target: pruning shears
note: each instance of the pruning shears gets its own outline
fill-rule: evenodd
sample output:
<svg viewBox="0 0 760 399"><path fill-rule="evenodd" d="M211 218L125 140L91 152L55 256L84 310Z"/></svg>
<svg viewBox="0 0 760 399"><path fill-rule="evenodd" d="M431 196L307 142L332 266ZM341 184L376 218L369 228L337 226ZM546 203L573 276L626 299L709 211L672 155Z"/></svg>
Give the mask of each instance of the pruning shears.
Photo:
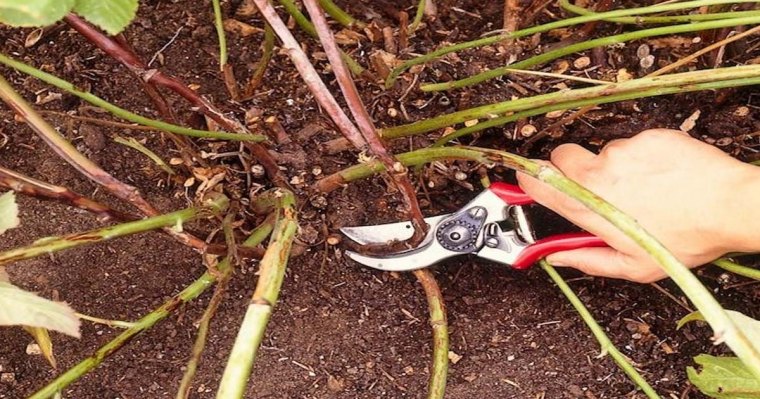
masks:
<svg viewBox="0 0 760 399"><path fill-rule="evenodd" d="M446 259L461 255L472 254L520 270L527 269L544 257L555 252L590 247L603 247L608 245L599 238L587 233L569 233L559 234L536 240L524 206L534 204L534 200L517 186L505 183L495 182L457 212L426 218L429 229L427 235L417 247L400 252L379 256L370 256L351 251L346 251L347 256L361 264L384 271L409 271L428 267ZM342 233L360 245L379 244L410 239L414 231L410 222L399 222L379 225L347 227L341 229Z"/></svg>

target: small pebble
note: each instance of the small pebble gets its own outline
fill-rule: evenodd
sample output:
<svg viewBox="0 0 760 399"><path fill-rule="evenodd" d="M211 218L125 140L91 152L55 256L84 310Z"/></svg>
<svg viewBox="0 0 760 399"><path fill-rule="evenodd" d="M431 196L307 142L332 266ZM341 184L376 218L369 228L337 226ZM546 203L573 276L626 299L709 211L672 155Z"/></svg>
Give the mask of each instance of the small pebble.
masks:
<svg viewBox="0 0 760 399"><path fill-rule="evenodd" d="M387 110L387 114L391 117L394 118L398 115L398 111L394 108L390 108Z"/></svg>
<svg viewBox="0 0 760 399"><path fill-rule="evenodd" d="M314 176L318 176L322 174L322 169L320 166L316 166L312 169L312 173Z"/></svg>
<svg viewBox="0 0 760 399"><path fill-rule="evenodd" d="M733 144L733 138L729 137L725 137L718 139L715 143L716 145L720 147L724 147L730 145L732 142Z"/></svg>
<svg viewBox="0 0 760 399"><path fill-rule="evenodd" d="M334 246L340 243L341 241L341 237L338 235L330 235L326 240L328 244Z"/></svg>
<svg viewBox="0 0 760 399"><path fill-rule="evenodd" d="M733 112L734 116L739 117L744 117L748 116L750 111L748 107L744 106L740 106Z"/></svg>
<svg viewBox="0 0 760 399"><path fill-rule="evenodd" d="M479 121L478 119L473 119L471 120L465 121L464 124L467 127L471 127L476 125L480 122Z"/></svg>
<svg viewBox="0 0 760 399"><path fill-rule="evenodd" d="M16 381L14 373L6 372L4 373L0 373L0 383L11 384L15 384Z"/></svg>
<svg viewBox="0 0 760 399"><path fill-rule="evenodd" d="M591 61L589 57L585 56L577 59L573 62L573 66L577 69L584 69L588 67L591 63Z"/></svg>
<svg viewBox="0 0 760 399"><path fill-rule="evenodd" d="M40 346L36 343L31 343L27 345L26 350L26 354L29 355L41 355L42 353Z"/></svg>
<svg viewBox="0 0 760 399"><path fill-rule="evenodd" d="M648 55L645 57L640 59L640 64L641 68L646 69L650 68L654 65L655 57L652 55Z"/></svg>
<svg viewBox="0 0 760 399"><path fill-rule="evenodd" d="M532 136L537 132L537 128L533 125L529 124L525 124L520 130L520 132L522 136L527 138Z"/></svg>
<svg viewBox="0 0 760 399"><path fill-rule="evenodd" d="M257 164L252 166L251 167L251 172L254 178L259 178L264 177L266 173L264 167L261 165Z"/></svg>
<svg viewBox="0 0 760 399"><path fill-rule="evenodd" d="M636 54L639 59L642 59L649 56L651 52L650 51L650 47L646 44L641 44L637 49Z"/></svg>
<svg viewBox="0 0 760 399"><path fill-rule="evenodd" d="M463 181L467 179L467 174L461 171L457 171L454 175L455 179L459 181Z"/></svg>

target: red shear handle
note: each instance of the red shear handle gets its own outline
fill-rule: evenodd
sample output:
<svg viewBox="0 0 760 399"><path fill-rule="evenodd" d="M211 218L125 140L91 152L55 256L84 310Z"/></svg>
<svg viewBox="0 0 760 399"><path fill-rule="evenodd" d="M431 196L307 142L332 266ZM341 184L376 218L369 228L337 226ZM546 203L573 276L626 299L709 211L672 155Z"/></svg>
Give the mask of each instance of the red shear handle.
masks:
<svg viewBox="0 0 760 399"><path fill-rule="evenodd" d="M604 247L609 246L603 241L597 237L587 233L569 233L551 236L537 241L533 244L523 249L523 250L511 266L515 269L522 270L527 269L539 260L553 253L576 249L594 247Z"/></svg>
<svg viewBox="0 0 760 399"><path fill-rule="evenodd" d="M529 196L518 186L500 182L490 184L489 189L507 204L512 205L528 205L536 202Z"/></svg>

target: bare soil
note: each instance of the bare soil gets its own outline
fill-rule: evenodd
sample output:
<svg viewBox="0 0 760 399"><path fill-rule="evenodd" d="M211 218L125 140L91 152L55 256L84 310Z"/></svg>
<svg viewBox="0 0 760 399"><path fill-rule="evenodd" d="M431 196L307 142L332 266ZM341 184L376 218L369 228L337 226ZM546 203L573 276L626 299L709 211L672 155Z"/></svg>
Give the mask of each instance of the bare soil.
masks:
<svg viewBox="0 0 760 399"><path fill-rule="evenodd" d="M316 166L326 175L356 162L355 153L327 155L321 144L339 136L318 108L285 54L277 53L255 98L241 103L230 101L218 72L217 45L208 1L146 1L126 34L138 53L148 60L176 35L156 64L191 84L225 110L241 118L252 107L277 118L289 135L316 124L323 130L307 139L276 147L288 178L303 177L304 184L293 184L299 198L302 253L290 262L283 291L253 371L247 398L425 398L432 346L424 294L411 275L382 273L364 268L341 256L341 247L325 246L325 236L341 226L399 220L399 199L379 176L354 183L321 199L308 191ZM643 398L609 358L600 356L599 346L564 297L540 269L518 272L469 257L445 262L433 268L446 298L452 351L462 359L450 366L447 398ZM7 268L15 284L67 302L79 312L108 319L134 320L151 311L206 270L198 255L157 231L14 264ZM676 332L675 324L688 311L653 286L586 277L571 271L562 272L613 340L664 398L701 398L686 381L685 369L699 353L722 354L726 348L711 345L709 328L693 323ZM554 136L537 142L526 155L543 158L558 144L575 141L595 150L612 139L626 137L648 127L677 127L698 109L702 114L690 134L715 144L740 159L752 160L758 145L742 136L760 130L760 99L755 88L636 100L598 108ZM89 374L64 390L64 398L173 398L195 338L196 324L210 297L210 291L131 342ZM121 66L68 28L59 29L30 49L22 45L30 30L1 28L2 51L58 75L114 103L144 115L158 116L136 80ZM178 181L171 181L147 158L110 140L116 135L137 137L165 159L178 156L171 143L156 133L87 124L54 114L46 115L78 148L116 177L136 186L161 212L185 208L194 194ZM464 90L435 95L413 90L399 103L408 81L387 92L374 82L360 82L360 91L380 126L397 125L475 105L554 90L554 81L516 75ZM32 338L19 328L0 328L0 398L24 398L115 336L119 330L84 322L81 340L54 335L58 369L53 371L41 356L25 353ZM10 139L0 150L0 165L81 192L125 211L130 207L113 199L53 154L29 128L15 121L8 108L0 108L0 132ZM212 398L255 282L256 261L245 262L237 271L214 321L191 398ZM499 1L439 0L439 18L411 38L408 53L424 53L446 42L466 41L501 27L501 5ZM90 214L60 204L20 197L22 227L3 235L0 250L22 245L42 237L86 230L103 224ZM641 41L605 50L605 64L578 74L607 79L623 67L636 76L645 75L635 51L641 44L649 44L660 66L700 48ZM760 286L708 266L697 273L726 307L760 318ZM505 62L497 46L463 52L430 65L418 74L421 82L459 78ZM436 187L418 191L426 215L452 211L476 194L427 168L420 181L436 180ZM260 55L261 32L249 37L229 34L230 58L240 81L246 81ZM413 1L337 2L359 17L397 26L396 13L403 9L413 14ZM525 140L513 124L488 131L464 142L516 151ZM0 67L1 72L31 101L58 91L24 75ZM38 106L42 109L108 118L65 92L60 98ZM369 54L384 44L365 40L345 48L366 66ZM167 95L187 126L206 126L179 98ZM249 191L244 174L230 173L224 187L245 199ZM421 147L439 136L432 135L394 143L398 152ZM237 151L237 144L199 144L201 150L215 152ZM558 42L550 33L524 41L537 48ZM727 66L752 58L753 54L733 54L730 47L723 61ZM218 226L204 221L188 227L203 237ZM231 171L242 168L235 156L215 162ZM298 33L309 54L321 51L316 42ZM557 120L541 116L529 120L540 130ZM681 301L679 288L665 280L660 286ZM601 23L594 34L603 35L622 28ZM240 1L224 2L225 15L232 17ZM563 13L553 4L537 23ZM491 170L492 179L512 179L508 170ZM257 16L243 20L254 26L264 26ZM267 186L266 178L253 179L252 185ZM478 188L477 172L468 179ZM330 74L324 78L338 92Z"/></svg>

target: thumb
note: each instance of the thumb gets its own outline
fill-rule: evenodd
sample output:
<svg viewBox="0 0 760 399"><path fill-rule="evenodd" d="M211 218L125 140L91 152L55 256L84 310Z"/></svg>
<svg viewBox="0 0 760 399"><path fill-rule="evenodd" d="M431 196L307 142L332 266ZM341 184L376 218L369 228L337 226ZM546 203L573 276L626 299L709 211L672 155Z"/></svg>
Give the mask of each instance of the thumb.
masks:
<svg viewBox="0 0 760 399"><path fill-rule="evenodd" d="M593 276L607 277L627 280L635 282L646 283L656 281L666 276L662 270L657 266L641 264L628 255L609 247L602 248L584 248L559 252L547 256L547 261L556 266L571 267Z"/></svg>

